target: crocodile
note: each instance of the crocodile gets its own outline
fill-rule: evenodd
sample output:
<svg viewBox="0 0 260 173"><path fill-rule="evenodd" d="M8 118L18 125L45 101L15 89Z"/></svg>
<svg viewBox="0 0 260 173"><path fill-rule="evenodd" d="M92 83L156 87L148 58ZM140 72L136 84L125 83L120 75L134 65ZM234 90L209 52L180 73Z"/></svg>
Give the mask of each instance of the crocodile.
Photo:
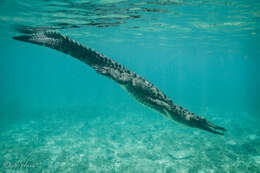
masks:
<svg viewBox="0 0 260 173"><path fill-rule="evenodd" d="M170 98L154 85L150 82L141 76L125 67L112 59L107 57L100 53L90 48L85 46L78 42L56 31L42 31L38 32L32 33L13 37L13 39L25 42L27 42L47 47L54 49L69 55L77 59L93 68L96 72L109 78L117 83L123 88L140 103L158 112L163 115L167 118L171 120L185 125L189 127L201 129L219 135L223 135L226 130L225 128L218 126L212 123L202 116L200 116L174 103Z"/></svg>

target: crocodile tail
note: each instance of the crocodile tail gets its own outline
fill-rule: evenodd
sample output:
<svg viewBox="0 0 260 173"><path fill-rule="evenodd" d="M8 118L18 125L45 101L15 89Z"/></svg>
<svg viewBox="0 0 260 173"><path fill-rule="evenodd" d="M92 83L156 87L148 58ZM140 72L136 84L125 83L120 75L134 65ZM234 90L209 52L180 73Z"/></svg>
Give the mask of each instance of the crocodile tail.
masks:
<svg viewBox="0 0 260 173"><path fill-rule="evenodd" d="M97 66L112 66L116 63L114 61L95 51L90 48L86 47L82 45L78 42L67 37L57 32L50 31L46 31L44 32L40 32L28 35L15 36L13 39L17 40L31 43L36 44L54 49L69 55L85 63L94 68Z"/></svg>

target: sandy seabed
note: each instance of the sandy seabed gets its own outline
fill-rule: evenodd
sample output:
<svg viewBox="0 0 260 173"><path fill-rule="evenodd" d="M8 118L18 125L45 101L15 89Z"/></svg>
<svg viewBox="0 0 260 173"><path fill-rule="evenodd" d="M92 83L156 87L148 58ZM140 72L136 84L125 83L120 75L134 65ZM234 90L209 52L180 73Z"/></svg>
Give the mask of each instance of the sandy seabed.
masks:
<svg viewBox="0 0 260 173"><path fill-rule="evenodd" d="M124 111L112 108L106 109L94 109L44 111L30 114L38 114L34 118L18 121L7 126L1 130L0 137L0 172L17 172L21 173L26 172L37 172L50 173L55 172L70 173L123 172L152 173L156 172L161 173L169 173L173 172L188 173L208 173L239 172L243 173L248 172L256 172L260 170L260 146L259 129L255 120L245 113L241 113L240 119L232 119L233 115L227 114L220 117L216 114L215 118L211 118L214 122L218 122L229 130L224 137L212 134L199 130L177 125L162 117L145 110L135 110L135 112Z"/></svg>

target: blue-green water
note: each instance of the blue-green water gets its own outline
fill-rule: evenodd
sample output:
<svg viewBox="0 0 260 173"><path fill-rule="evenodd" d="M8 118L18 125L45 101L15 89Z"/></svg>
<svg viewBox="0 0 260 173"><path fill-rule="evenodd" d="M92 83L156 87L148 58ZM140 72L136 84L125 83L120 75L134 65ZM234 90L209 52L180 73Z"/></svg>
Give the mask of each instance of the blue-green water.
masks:
<svg viewBox="0 0 260 173"><path fill-rule="evenodd" d="M111 0L88 1L56 0L58 1L1 0L0 7L0 172L73 172L77 173L84 172L131 172L148 172L215 173L260 172L260 133L259 74L260 36L260 1L212 1L158 0L135 1ZM13 36L21 35L15 28L24 27L38 29L47 28L56 30L110 57L149 80L168 95L176 103L228 129L224 136L219 136L171 122L164 117L139 104L114 82L100 75L84 64L66 55L51 49L12 40Z"/></svg>

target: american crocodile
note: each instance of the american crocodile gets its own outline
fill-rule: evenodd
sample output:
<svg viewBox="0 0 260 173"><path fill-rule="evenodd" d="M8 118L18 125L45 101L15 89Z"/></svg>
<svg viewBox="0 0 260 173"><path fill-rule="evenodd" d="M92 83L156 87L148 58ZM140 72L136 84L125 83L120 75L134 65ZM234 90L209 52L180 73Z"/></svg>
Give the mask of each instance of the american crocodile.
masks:
<svg viewBox="0 0 260 173"><path fill-rule="evenodd" d="M58 50L75 58L85 63L94 69L100 74L105 76L111 79L116 82L129 93L139 102L144 105L147 106L160 113L169 119L182 124L186 125L190 127L202 129L212 133L217 134L224 135L225 128L215 125L207 120L203 117L199 116L176 104L167 96L160 90L155 86L147 80L135 73L113 60L97 52L92 49L87 47L72 39L57 32L49 31L42 31L39 32L13 37L16 40L32 43Z"/></svg>

